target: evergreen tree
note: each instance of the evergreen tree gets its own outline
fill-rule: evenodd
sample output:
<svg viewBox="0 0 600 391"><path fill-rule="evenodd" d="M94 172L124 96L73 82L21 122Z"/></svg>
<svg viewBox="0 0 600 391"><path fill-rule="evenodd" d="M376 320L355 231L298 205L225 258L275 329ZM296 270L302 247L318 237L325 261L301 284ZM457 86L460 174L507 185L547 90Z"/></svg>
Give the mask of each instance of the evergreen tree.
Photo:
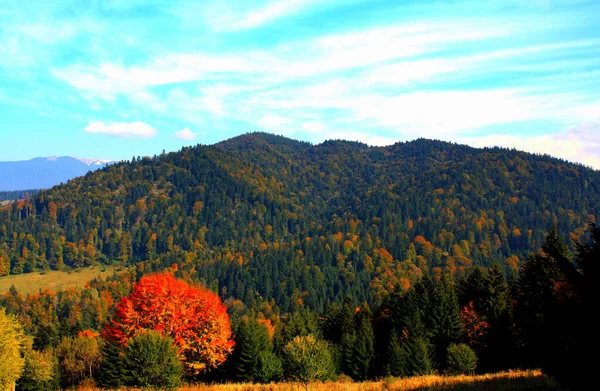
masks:
<svg viewBox="0 0 600 391"><path fill-rule="evenodd" d="M488 282L483 268L475 266L465 279L460 281L457 287L457 291L461 308L467 305L473 301L475 309L479 312L483 311L488 295L488 290L487 286Z"/></svg>
<svg viewBox="0 0 600 391"><path fill-rule="evenodd" d="M239 325L236 337L235 359L236 365L236 379L242 382L250 382L257 381L259 377L259 368L260 362L258 359L261 353L267 351L271 351L272 347L267 330L263 325L253 318L245 318Z"/></svg>
<svg viewBox="0 0 600 391"><path fill-rule="evenodd" d="M389 340L388 347L385 355L386 367L386 376L392 376L399 377L406 376L406 360L405 351L401 348L400 341L397 334L396 330L392 330Z"/></svg>
<svg viewBox="0 0 600 391"><path fill-rule="evenodd" d="M433 371L432 352L432 347L427 338L424 327L421 320L421 314L416 310L407 320L407 327L404 334L402 348L403 352L402 354L405 359L405 374L409 376L415 376L428 374Z"/></svg>
<svg viewBox="0 0 600 391"><path fill-rule="evenodd" d="M109 342L105 342L102 347L102 355L103 359L96 379L98 386L105 388L119 388L126 384L127 377L127 373L124 366L123 356L123 352L120 346Z"/></svg>
<svg viewBox="0 0 600 391"><path fill-rule="evenodd" d="M355 379L363 381L368 379L371 373L372 365L375 358L375 337L372 325L371 313L368 307L365 303L357 315L357 327L352 352L352 358L349 367L351 376Z"/></svg>
<svg viewBox="0 0 600 391"><path fill-rule="evenodd" d="M446 366L446 353L450 344L459 342L462 336L463 327L458 300L454 287L447 276L444 276L440 282L436 287L434 300L432 322L433 323L431 333L434 346L434 354L436 363L443 370Z"/></svg>

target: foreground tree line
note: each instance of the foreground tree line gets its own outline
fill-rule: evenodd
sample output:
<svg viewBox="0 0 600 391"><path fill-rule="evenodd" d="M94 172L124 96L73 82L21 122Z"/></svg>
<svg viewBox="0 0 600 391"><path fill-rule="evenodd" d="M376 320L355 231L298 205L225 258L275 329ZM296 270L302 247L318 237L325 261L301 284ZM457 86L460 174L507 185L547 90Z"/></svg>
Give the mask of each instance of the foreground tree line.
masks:
<svg viewBox="0 0 600 391"><path fill-rule="evenodd" d="M264 301L252 308L241 308L241 302L229 301L224 305L215 293L175 278L174 270L142 277L117 304L109 322L101 322L96 331L83 330L79 322L63 322L60 327L42 323L33 328L20 324L24 309L9 300L19 294L13 292L4 296L0 313L0 390L15 382L19 390L46 390L92 383L111 388L125 386L173 388L183 382L211 381L269 382L289 379L304 383L346 376L358 381L390 376L406 377L434 373L494 372L511 368L540 368L571 389L586 389L593 377L592 360L585 359L598 349L592 317L598 307L598 271L600 255L600 230L591 223L588 243L579 241L573 257L555 229L549 232L539 253L531 255L514 278L507 280L499 264L486 268L474 267L466 277L455 281L445 274L436 279L425 273L416 284L405 290L401 285L384 297L380 306L371 306L365 302L357 306L350 297L341 303L329 303L321 313L310 311L298 298L291 313L281 314L274 302Z"/></svg>

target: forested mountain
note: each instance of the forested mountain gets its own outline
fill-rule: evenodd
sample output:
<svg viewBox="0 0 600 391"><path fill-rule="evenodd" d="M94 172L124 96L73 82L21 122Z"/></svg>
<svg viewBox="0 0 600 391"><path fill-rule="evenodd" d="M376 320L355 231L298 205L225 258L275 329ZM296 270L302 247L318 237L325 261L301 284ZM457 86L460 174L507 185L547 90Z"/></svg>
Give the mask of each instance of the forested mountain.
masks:
<svg viewBox="0 0 600 391"><path fill-rule="evenodd" d="M106 163L98 160L90 159L80 159L72 157L40 157L24 161L16 161L0 162L0 191L11 191L29 189L38 189L49 188L55 185L66 182L71 179L78 176L84 175L89 171L93 171L106 166Z"/></svg>
<svg viewBox="0 0 600 391"><path fill-rule="evenodd" d="M177 152L114 164L41 193L30 200L16 202L0 210L0 275L15 274L43 269L75 268L96 263L137 264L141 274L176 265L178 275L189 280L202 280L224 298L234 297L250 304L257 300L274 299L284 312L300 302L320 312L329 300L340 302L348 295L358 302L380 303L383 297L399 286L409 288L428 270L437 279L444 272L458 280L472 266L499 263L509 278L515 274L521 261L538 249L551 226L577 239L583 235L589 220L596 221L600 205L600 172L550 157L497 148L476 149L461 145L423 139L377 148L354 142L330 141L315 145L268 134L256 133L240 136L215 145L189 147Z"/></svg>

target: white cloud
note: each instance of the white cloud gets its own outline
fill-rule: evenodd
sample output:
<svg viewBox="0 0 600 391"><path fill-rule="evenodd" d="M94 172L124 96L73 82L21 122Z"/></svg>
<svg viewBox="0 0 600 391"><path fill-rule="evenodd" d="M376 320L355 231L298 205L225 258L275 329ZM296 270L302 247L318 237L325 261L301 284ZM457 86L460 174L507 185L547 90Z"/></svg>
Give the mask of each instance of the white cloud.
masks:
<svg viewBox="0 0 600 391"><path fill-rule="evenodd" d="M183 140L190 141L194 140L197 136L197 134L193 132L187 127L179 131L173 133L174 136L178 138Z"/></svg>
<svg viewBox="0 0 600 391"><path fill-rule="evenodd" d="M156 129L146 123L137 121L129 123L123 122L115 122L107 124L103 122L91 122L85 127L84 131L88 133L94 133L107 134L112 136L129 138L133 137L150 138L154 137L157 133Z"/></svg>
<svg viewBox="0 0 600 391"><path fill-rule="evenodd" d="M462 138L455 140L476 147L486 147L499 146L516 149L532 153L547 154L574 162L578 162L596 169L600 169L600 120L592 122L582 123L557 134L545 134L537 136L515 135L506 135L494 134L477 138Z"/></svg>

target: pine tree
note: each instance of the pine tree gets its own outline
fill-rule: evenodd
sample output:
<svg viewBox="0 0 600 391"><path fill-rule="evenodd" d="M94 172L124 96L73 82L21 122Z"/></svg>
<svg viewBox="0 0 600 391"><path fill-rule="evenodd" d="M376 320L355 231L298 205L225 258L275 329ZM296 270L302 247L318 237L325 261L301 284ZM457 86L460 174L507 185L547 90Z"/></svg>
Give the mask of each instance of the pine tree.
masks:
<svg viewBox="0 0 600 391"><path fill-rule="evenodd" d="M374 347L375 343L375 337L372 325L371 313L368 307L365 303L358 314L356 335L352 351L352 359L350 362L350 367L351 375L354 379L361 380L366 380L370 377L373 362L375 358L375 351Z"/></svg>
<svg viewBox="0 0 600 391"><path fill-rule="evenodd" d="M99 386L105 388L119 388L125 385L127 373L124 367L123 354L121 347L115 344L109 343L108 342L103 344L102 349L102 355L103 359L96 379Z"/></svg>
<svg viewBox="0 0 600 391"><path fill-rule="evenodd" d="M421 314L416 310L407 321L407 327L404 333L403 343L402 347L404 360L404 368L406 376L415 376L428 374L433 371L432 352L432 347L427 338L423 324L421 320Z"/></svg>
<svg viewBox="0 0 600 391"><path fill-rule="evenodd" d="M508 293L509 295L508 285L504 276L498 264L494 264L490 269L486 280L487 300L485 304L487 320L492 323L500 319L505 314L508 309L509 304L508 300L509 298Z"/></svg>
<svg viewBox="0 0 600 391"><path fill-rule="evenodd" d="M395 329L393 329L389 339L388 347L386 353L386 375L391 376L399 377L406 376L406 359L404 350L401 348L400 341L398 334Z"/></svg>
<svg viewBox="0 0 600 391"><path fill-rule="evenodd" d="M272 349L268 334L267 329L255 319L251 318L246 318L240 323L236 338L236 349L235 353L236 359L236 374L237 380L244 382L251 382L256 381L259 377L259 362L258 358L261 353Z"/></svg>
<svg viewBox="0 0 600 391"><path fill-rule="evenodd" d="M434 345L434 350L435 360L440 369L445 369L446 363L446 353L450 344L459 342L462 336L463 331L463 327L458 300L454 286L451 283L448 276L444 276L440 282L436 287L433 310L432 323L432 341Z"/></svg>

